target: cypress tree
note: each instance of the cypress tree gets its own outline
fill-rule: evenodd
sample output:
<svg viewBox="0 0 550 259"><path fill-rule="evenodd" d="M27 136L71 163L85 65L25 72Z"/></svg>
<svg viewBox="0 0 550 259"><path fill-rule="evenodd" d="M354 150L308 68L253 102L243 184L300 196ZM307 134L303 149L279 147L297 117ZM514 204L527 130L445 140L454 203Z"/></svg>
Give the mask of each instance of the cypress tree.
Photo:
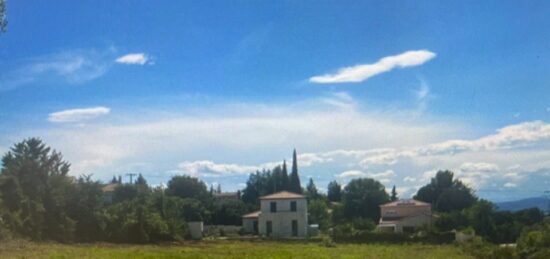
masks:
<svg viewBox="0 0 550 259"><path fill-rule="evenodd" d="M296 193L302 193L302 189L301 187L300 180L298 172L297 158L296 149L294 149L293 153L293 157L292 168L290 176L289 191Z"/></svg>
<svg viewBox="0 0 550 259"><path fill-rule="evenodd" d="M398 199L395 184L392 189L391 194L390 200L392 201L396 201Z"/></svg>
<svg viewBox="0 0 550 259"><path fill-rule="evenodd" d="M283 163L282 174L282 190L289 191L290 191L290 181L287 168L286 161L285 159Z"/></svg>

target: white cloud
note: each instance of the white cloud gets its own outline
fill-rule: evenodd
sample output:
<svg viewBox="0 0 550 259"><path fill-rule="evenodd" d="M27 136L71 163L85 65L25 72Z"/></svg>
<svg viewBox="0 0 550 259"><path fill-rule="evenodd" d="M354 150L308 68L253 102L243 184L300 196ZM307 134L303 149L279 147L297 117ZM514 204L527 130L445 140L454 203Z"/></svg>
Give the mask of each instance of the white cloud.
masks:
<svg viewBox="0 0 550 259"><path fill-rule="evenodd" d="M339 174L337 176L341 178L355 178L366 177L367 175L367 174L358 170L348 170L350 171L346 171Z"/></svg>
<svg viewBox="0 0 550 259"><path fill-rule="evenodd" d="M311 166L315 164L323 163L332 161L332 158L326 158L320 155L313 153L305 153L301 154L298 154L297 158L300 164L298 165L305 167Z"/></svg>
<svg viewBox="0 0 550 259"><path fill-rule="evenodd" d="M212 176L214 177L219 176L236 175L249 174L255 172L256 170L260 170L260 168L256 166L246 166L235 164L222 164L215 163L211 161L205 160L200 161L195 161L191 162L187 161L179 164L178 169L183 173L188 174L194 176L200 176L207 177Z"/></svg>
<svg viewBox="0 0 550 259"><path fill-rule="evenodd" d="M69 50L61 52L37 57L21 62L22 65L11 70L6 71L0 77L0 91L5 91L17 88L28 84L48 82L52 81L57 83L61 80L70 84L80 84L103 76L109 70L109 65L106 61L106 57L109 53L92 50Z"/></svg>
<svg viewBox="0 0 550 259"><path fill-rule="evenodd" d="M57 123L62 122L75 122L92 119L100 116L105 115L110 113L110 108L101 106L97 107L85 108L76 109L72 109L66 110L50 113L48 117L48 121Z"/></svg>
<svg viewBox="0 0 550 259"><path fill-rule="evenodd" d="M373 178L390 178L395 176L395 172L392 170L386 170L386 171L378 173L368 173L367 176Z"/></svg>
<svg viewBox="0 0 550 259"><path fill-rule="evenodd" d="M149 59L147 55L143 53L131 53L117 58L116 61L117 63L131 65L145 65L148 61Z"/></svg>
<svg viewBox="0 0 550 259"><path fill-rule="evenodd" d="M385 57L372 64L366 64L340 68L336 74L328 74L310 77L309 81L313 83L320 83L324 84L329 83L338 83L361 82L366 80L371 77L381 73L387 72L395 68L403 68L421 65L435 57L436 54L427 50L417 50L413 51L408 51L398 55Z"/></svg>
<svg viewBox="0 0 550 259"><path fill-rule="evenodd" d="M417 179L414 177L407 176L403 178L403 181L408 182L416 182Z"/></svg>
<svg viewBox="0 0 550 259"><path fill-rule="evenodd" d="M504 187L507 188L513 188L517 187L517 184L509 182L508 182L504 184Z"/></svg>

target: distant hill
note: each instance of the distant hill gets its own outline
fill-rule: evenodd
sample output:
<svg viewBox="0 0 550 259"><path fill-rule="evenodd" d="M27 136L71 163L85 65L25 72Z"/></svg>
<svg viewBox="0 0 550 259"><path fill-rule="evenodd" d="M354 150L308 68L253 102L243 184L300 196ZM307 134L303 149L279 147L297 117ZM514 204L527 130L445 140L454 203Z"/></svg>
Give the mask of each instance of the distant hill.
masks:
<svg viewBox="0 0 550 259"><path fill-rule="evenodd" d="M513 201L504 202L496 203L497 206L499 210L517 211L520 210L535 207L537 207L542 210L545 211L548 209L549 199L545 197L541 196L542 197L535 197L529 198Z"/></svg>

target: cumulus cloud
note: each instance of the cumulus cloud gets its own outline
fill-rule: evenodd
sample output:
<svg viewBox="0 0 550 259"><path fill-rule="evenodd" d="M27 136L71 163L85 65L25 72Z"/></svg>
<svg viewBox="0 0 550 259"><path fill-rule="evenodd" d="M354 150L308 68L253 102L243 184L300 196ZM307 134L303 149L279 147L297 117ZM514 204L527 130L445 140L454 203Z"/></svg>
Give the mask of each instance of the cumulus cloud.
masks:
<svg viewBox="0 0 550 259"><path fill-rule="evenodd" d="M85 108L75 109L71 109L50 113L48 117L48 121L56 123L71 122L77 122L92 119L100 116L105 115L110 113L110 108L99 106L97 107Z"/></svg>
<svg viewBox="0 0 550 259"><path fill-rule="evenodd" d="M504 184L504 187L507 188L513 188L517 187L517 184L509 182L508 182Z"/></svg>
<svg viewBox="0 0 550 259"><path fill-rule="evenodd" d="M366 177L367 175L367 174L361 171L357 170L348 170L350 171L346 171L339 174L337 176L341 178L353 178Z"/></svg>
<svg viewBox="0 0 550 259"><path fill-rule="evenodd" d="M394 56L389 56L382 58L375 63L371 64L365 64L341 68L334 74L326 74L312 77L308 80L313 83L327 84L328 83L355 83L364 81L378 74L390 71L395 68L403 68L421 65L434 58L436 54L427 50L416 50L412 51L408 51Z"/></svg>
<svg viewBox="0 0 550 259"><path fill-rule="evenodd" d="M201 176L205 177L214 176L221 176L234 175L249 174L255 172L256 170L260 170L260 168L256 166L247 166L235 164L216 163L212 161L206 160L202 160L200 161L195 161L191 162L187 161L179 164L178 169L183 173L188 174L194 176Z"/></svg>
<svg viewBox="0 0 550 259"><path fill-rule="evenodd" d="M411 148L393 149L388 149L375 155L369 156L361 160L360 165L367 167L370 165L390 165L394 164L400 159L418 157L448 155L453 155L468 151L490 151L510 149L516 147L527 146L538 141L545 141L550 140L550 125L540 121L532 121L508 126L498 129L497 133L473 140L450 140L424 146Z"/></svg>
<svg viewBox="0 0 550 259"><path fill-rule="evenodd" d="M115 60L117 63L129 65L146 65L149 59L148 56L144 53L131 53L119 57Z"/></svg>

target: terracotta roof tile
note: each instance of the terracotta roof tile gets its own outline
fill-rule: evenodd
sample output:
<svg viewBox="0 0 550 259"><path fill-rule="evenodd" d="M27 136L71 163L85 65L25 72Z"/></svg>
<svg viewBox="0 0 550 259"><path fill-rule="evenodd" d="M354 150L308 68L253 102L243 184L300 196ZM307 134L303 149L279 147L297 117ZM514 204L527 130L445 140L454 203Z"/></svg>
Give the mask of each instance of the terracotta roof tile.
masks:
<svg viewBox="0 0 550 259"><path fill-rule="evenodd" d="M279 192L264 196L260 197L261 200L278 199L302 199L306 197L303 195L286 191L283 191Z"/></svg>
<svg viewBox="0 0 550 259"><path fill-rule="evenodd" d="M431 206L431 204L424 202L412 199L407 199L409 200L400 200L380 205L380 207L384 207L403 206Z"/></svg>

